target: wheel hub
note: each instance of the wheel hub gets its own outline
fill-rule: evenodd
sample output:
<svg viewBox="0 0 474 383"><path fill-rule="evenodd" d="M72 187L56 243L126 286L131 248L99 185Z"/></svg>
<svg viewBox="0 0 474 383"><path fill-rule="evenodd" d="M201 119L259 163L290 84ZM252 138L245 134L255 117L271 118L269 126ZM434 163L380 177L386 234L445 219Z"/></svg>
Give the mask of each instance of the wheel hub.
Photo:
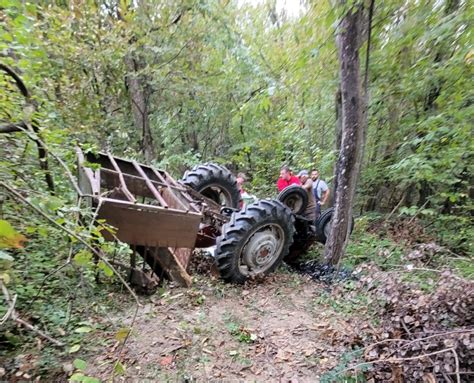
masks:
<svg viewBox="0 0 474 383"><path fill-rule="evenodd" d="M249 269L259 269L264 268L267 264L271 263L279 248L279 241L272 231L262 231L254 234L247 245L243 260Z"/></svg>
<svg viewBox="0 0 474 383"><path fill-rule="evenodd" d="M282 202L286 205L294 212L296 212L300 210L303 203L303 202L299 196L291 195L289 196Z"/></svg>

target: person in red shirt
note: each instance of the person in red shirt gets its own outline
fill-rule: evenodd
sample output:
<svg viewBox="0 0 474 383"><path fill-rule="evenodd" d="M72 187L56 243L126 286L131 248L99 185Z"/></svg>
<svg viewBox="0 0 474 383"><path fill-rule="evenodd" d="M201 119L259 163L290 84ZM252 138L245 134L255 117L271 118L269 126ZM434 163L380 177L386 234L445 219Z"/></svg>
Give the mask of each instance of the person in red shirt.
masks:
<svg viewBox="0 0 474 383"><path fill-rule="evenodd" d="M287 166L286 165L281 168L280 173L280 177L277 182L277 187L279 191L281 191L287 187L293 184L301 185L299 178L293 175L291 169Z"/></svg>

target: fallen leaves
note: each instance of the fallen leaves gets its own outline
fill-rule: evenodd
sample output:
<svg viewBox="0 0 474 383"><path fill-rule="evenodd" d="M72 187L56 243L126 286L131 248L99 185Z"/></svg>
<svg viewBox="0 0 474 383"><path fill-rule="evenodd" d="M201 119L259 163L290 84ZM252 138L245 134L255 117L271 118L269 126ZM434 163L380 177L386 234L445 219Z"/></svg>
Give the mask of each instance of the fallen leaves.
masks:
<svg viewBox="0 0 474 383"><path fill-rule="evenodd" d="M169 355L162 358L161 358L160 362L160 366L164 367L168 367L172 364L174 360L174 356L173 355Z"/></svg>
<svg viewBox="0 0 474 383"><path fill-rule="evenodd" d="M403 282L399 277L385 275L384 283L372 291L383 303L381 314L382 324L378 329L373 329L372 333L376 338L376 342L367 349L364 355L366 361L375 362L367 376L378 381L387 380L409 382L428 382L437 381L446 375L461 376L463 372L474 370L474 331L471 326L474 321L474 282L461 278L446 271L441 273L441 277L431 291L427 292L420 290L415 282ZM432 246L428 246L422 251L438 251ZM402 361L400 369L393 368ZM425 357L429 353L429 358Z"/></svg>

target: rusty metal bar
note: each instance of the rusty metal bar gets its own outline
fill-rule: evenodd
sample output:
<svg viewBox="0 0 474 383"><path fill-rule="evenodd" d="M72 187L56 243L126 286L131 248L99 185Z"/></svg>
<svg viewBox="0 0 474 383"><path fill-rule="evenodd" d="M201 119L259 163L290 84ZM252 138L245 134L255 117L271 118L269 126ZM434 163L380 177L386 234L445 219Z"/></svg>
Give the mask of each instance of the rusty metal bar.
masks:
<svg viewBox="0 0 474 383"><path fill-rule="evenodd" d="M161 204L163 207L168 208L168 205L159 192L158 192L153 184L146 174L136 161L132 161L133 165L137 171L142 177L150 191Z"/></svg>
<svg viewBox="0 0 474 383"><path fill-rule="evenodd" d="M187 191L187 187L179 183L172 177L171 177L169 173L165 171L163 171L167 179L171 180L173 184L169 186L175 188L182 192L181 195L191 204L196 202L189 194ZM196 210L198 210L197 207Z"/></svg>
<svg viewBox="0 0 474 383"><path fill-rule="evenodd" d="M107 153L108 158L116 171L117 171L121 185L123 190L122 190L125 195L129 200L130 201L134 203L136 202L136 200L132 194L130 192L127 187L123 174L120 169L112 155L109 153Z"/></svg>
<svg viewBox="0 0 474 383"><path fill-rule="evenodd" d="M169 183L157 181L149 178L150 182L154 183L153 184L158 186L171 188L180 192L186 192L186 188L182 185L177 186L171 185ZM121 173L123 174L125 178L131 178L141 180L143 180L143 178L135 175L126 173ZM100 171L118 175L118 172L112 169L105 168L101 168Z"/></svg>
<svg viewBox="0 0 474 383"><path fill-rule="evenodd" d="M167 178L172 181L173 185L176 186L180 186L166 171L162 171L165 173L166 178Z"/></svg>
<svg viewBox="0 0 474 383"><path fill-rule="evenodd" d="M150 167L150 168L152 171L156 176L156 177L160 179L163 184L169 187L171 186L160 173L160 172L155 169Z"/></svg>
<svg viewBox="0 0 474 383"><path fill-rule="evenodd" d="M144 181L145 180L141 177L134 175L126 173L122 173L125 178L130 178L132 179ZM116 171L112 169L104 168L100 168L101 172L110 173L116 175L120 174ZM165 187L169 185L167 185L157 181L153 180L150 179L150 183L151 181L154 185L159 186Z"/></svg>
<svg viewBox="0 0 474 383"><path fill-rule="evenodd" d="M188 194L187 189L187 187L175 181L174 178L169 175L168 172L164 171L166 177L172 181L174 183L170 184L159 172L152 168L153 171L157 177L161 180L166 183L167 186L171 189L178 190L183 197L191 204L197 202ZM191 207L195 209L193 210L199 211L199 209L191 205Z"/></svg>
<svg viewBox="0 0 474 383"><path fill-rule="evenodd" d="M186 206L174 193L171 189L169 191L175 201L177 201L179 205L180 205L187 211L189 211L190 206ZM150 168L155 175L161 180L169 187L170 186L168 182L161 176L157 170L151 167Z"/></svg>
<svg viewBox="0 0 474 383"><path fill-rule="evenodd" d="M183 187L179 188L179 189L167 184L162 184L164 183L149 178L150 182L156 187L161 187L166 189L172 189L176 190L175 192L185 196L185 190ZM126 173L123 173L123 175L126 180L137 181L146 182L143 178L138 176ZM196 212L201 212L198 208L194 206L196 201L191 199L189 201L190 206L185 208L187 209L192 208L190 209ZM118 176L118 172L114 170L106 168L101 168L101 172L108 173ZM174 200L179 202L178 197L170 190L170 192L173 196ZM148 186L146 190L149 190ZM150 194L150 196L152 195L154 194Z"/></svg>
<svg viewBox="0 0 474 383"><path fill-rule="evenodd" d="M163 174L164 173L166 177L165 182L166 180L170 180L173 184L169 187L174 188L182 192L180 194L190 203L192 207L199 211L199 209L198 208L193 206L192 204L196 202L188 193L187 191L188 187L184 185L179 183L172 177L170 175L167 171L163 170Z"/></svg>

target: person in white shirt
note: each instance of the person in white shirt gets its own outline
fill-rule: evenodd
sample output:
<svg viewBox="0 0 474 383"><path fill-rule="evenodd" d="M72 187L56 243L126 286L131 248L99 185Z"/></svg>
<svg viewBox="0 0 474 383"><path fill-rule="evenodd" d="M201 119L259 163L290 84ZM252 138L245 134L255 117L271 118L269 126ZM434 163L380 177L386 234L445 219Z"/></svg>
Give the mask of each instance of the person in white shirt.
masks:
<svg viewBox="0 0 474 383"><path fill-rule="evenodd" d="M325 205L330 195L330 191L325 181L320 179L319 171L314 168L311 172L311 178L313 182L313 193L316 200L316 218L318 218L321 213L321 206Z"/></svg>

